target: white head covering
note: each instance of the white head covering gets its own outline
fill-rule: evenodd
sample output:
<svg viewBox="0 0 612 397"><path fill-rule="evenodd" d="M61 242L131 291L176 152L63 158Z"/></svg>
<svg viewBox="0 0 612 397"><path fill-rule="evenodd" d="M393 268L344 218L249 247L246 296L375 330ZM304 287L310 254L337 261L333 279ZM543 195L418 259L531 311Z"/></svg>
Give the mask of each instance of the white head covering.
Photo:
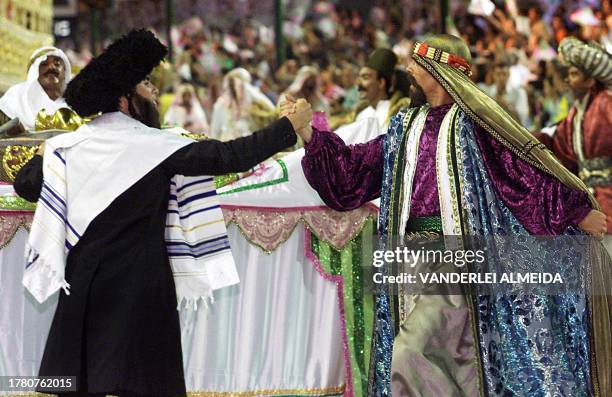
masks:
<svg viewBox="0 0 612 397"><path fill-rule="evenodd" d="M222 93L215 103L213 107L210 130L211 137L224 140L231 139L246 135L252 132L254 127L251 122L251 118L250 114L252 105L256 103L273 111L275 105L262 93L260 89L252 84L252 78L250 73L244 68L236 68L231 71L224 77L223 82ZM232 94L231 89L232 79L234 83L235 97Z"/></svg>
<svg viewBox="0 0 612 397"><path fill-rule="evenodd" d="M177 126L185 129L187 123L191 123L191 128L188 128L189 132L201 134L208 132L209 128L206 114L199 101L193 86L189 84L182 84L177 90L173 101L165 115L164 120L164 124L171 126ZM188 115L183 103L183 95L186 91L191 93L191 98L190 100L191 110Z"/></svg>
<svg viewBox="0 0 612 397"><path fill-rule="evenodd" d="M309 78L314 76L318 78L319 73L318 69L312 66L302 66L299 70L292 84L288 88L285 93L291 95L297 99L302 98L302 90L304 85ZM320 91L320 87L318 87L313 94L313 97L309 98L303 98L309 101L314 111L322 111L329 112L329 105L327 101ZM283 96L281 96L281 100L285 97Z"/></svg>
<svg viewBox="0 0 612 397"><path fill-rule="evenodd" d="M299 70L292 84L288 87L287 92L293 95L298 94L302 89L304 84L308 78L314 76L318 76L319 72L315 67L309 66L302 66Z"/></svg>
<svg viewBox="0 0 612 397"><path fill-rule="evenodd" d="M71 65L67 56L62 50L52 46L44 46L34 51L30 58L27 76L27 81L30 82L38 79L39 75L39 68L41 63L47 60L49 56L59 57L64 63L65 69L65 78L63 84L63 88L65 91L65 88L72 77L71 72Z"/></svg>
<svg viewBox="0 0 612 397"><path fill-rule="evenodd" d="M40 110L45 109L48 114L53 114L59 109L68 106L62 97L55 100L51 100L38 81L40 64L46 60L50 56L55 56L61 58L65 65L65 77L63 85L63 91L72 77L70 63L65 53L61 50L53 46L42 47L34 51L30 59L26 81L12 86L0 99L0 110L6 114L9 118L19 118L21 122L27 130L34 130L36 116Z"/></svg>

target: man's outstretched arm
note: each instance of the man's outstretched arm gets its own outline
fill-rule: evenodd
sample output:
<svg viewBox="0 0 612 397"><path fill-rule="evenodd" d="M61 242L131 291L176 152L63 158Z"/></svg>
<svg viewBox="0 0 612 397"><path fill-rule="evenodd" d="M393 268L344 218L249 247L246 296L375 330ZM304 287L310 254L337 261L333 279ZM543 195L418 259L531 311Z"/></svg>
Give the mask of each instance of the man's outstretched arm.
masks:
<svg viewBox="0 0 612 397"><path fill-rule="evenodd" d="M246 171L280 151L295 144L297 137L291 122L286 118L281 118L270 125L248 136L225 142L214 140L206 140L193 143L179 150L167 159L162 165L168 175L180 174L186 176L209 175L220 175L233 172L241 172Z"/></svg>
<svg viewBox="0 0 612 397"><path fill-rule="evenodd" d="M171 176L177 174L188 176L207 175L220 175L233 172L241 172L246 171L280 151L294 145L297 140L295 131L309 125L312 119L312 110L309 104L304 103L298 111L281 118L268 126L248 136L225 142L214 140L207 140L193 143L179 150L163 162L162 166L167 174Z"/></svg>
<svg viewBox="0 0 612 397"><path fill-rule="evenodd" d="M364 144L354 145L346 145L343 140L334 133L320 130L312 127L310 123L302 128L296 128L296 132L303 139L305 146L305 155L302 160L302 167L306 178L312 188L316 190L321 198L330 208L341 211L351 210L359 207L369 201L379 197L382 183L382 146L385 138L381 136ZM281 114L290 116L305 107L309 107L307 103L301 99L297 101L288 95L280 104Z"/></svg>
<svg viewBox="0 0 612 397"><path fill-rule="evenodd" d="M341 211L354 209L380 196L382 180L383 160L382 156L383 152L384 134L364 144L347 145L334 133L315 130L304 133L298 132L305 141L305 155L302 161L302 167L307 180L312 187L316 190L323 201L331 208Z"/></svg>

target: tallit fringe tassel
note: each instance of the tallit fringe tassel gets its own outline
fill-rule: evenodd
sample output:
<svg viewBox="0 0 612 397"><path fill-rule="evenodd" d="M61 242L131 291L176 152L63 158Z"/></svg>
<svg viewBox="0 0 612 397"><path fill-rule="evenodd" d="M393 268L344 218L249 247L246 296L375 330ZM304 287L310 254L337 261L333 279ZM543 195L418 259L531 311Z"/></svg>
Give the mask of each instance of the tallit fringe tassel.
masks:
<svg viewBox="0 0 612 397"><path fill-rule="evenodd" d="M177 309L179 311L183 309L187 310L191 309L196 311L203 306L205 310L209 308L211 304L215 302L212 292L206 296L195 296L197 297L190 296L177 296L177 302L178 300ZM201 301L201 304L197 304Z"/></svg>
<svg viewBox="0 0 612 397"><path fill-rule="evenodd" d="M47 261L33 248L28 244L26 248L27 256L26 254L27 262L22 283L34 298L41 304L61 288L68 295L70 295L70 284L65 280L62 266L57 271L57 267Z"/></svg>

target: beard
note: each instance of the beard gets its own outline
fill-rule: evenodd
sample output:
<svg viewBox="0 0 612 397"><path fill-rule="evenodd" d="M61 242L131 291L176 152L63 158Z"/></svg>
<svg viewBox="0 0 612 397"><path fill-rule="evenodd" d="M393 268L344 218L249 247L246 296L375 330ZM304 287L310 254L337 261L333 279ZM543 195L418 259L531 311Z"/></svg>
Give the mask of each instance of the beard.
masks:
<svg viewBox="0 0 612 397"><path fill-rule="evenodd" d="M422 88L416 81L412 75L409 75L409 79L411 84L409 91L410 103L410 107L419 107L426 104L427 100L424 92Z"/></svg>
<svg viewBox="0 0 612 397"><path fill-rule="evenodd" d="M161 127L159 110L153 101L145 98L137 93L134 93L130 102L130 112L133 118L150 127L160 129Z"/></svg>

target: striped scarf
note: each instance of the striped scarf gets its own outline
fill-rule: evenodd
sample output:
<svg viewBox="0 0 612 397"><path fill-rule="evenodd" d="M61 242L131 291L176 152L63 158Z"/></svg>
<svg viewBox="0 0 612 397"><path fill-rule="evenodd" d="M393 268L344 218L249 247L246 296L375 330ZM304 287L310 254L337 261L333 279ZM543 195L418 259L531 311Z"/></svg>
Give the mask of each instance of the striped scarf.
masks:
<svg viewBox="0 0 612 397"><path fill-rule="evenodd" d="M183 304L197 308L198 299L205 297L204 292L210 291L208 295L212 298L211 291L238 283L238 279L231 252L226 228L216 191L214 177L187 177L178 174L171 180L168 215L166 225L166 246L174 276L179 307Z"/></svg>

